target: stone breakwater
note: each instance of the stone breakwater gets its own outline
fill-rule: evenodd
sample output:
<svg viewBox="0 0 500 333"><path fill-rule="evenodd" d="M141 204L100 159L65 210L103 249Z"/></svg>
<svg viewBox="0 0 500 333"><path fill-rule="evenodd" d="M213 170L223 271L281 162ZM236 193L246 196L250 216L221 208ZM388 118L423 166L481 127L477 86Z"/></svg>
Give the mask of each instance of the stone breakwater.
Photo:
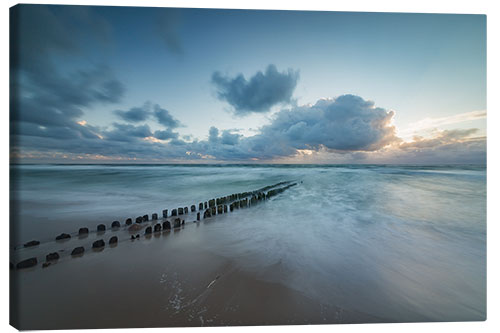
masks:
<svg viewBox="0 0 500 333"><path fill-rule="evenodd" d="M91 233L104 236L107 231L127 230L131 237L125 240L134 241L140 239L141 234L147 238L160 233L180 230L185 224L185 217L196 212L196 219L192 222L198 222L202 219L209 219L222 214L226 214L237 210L256 206L260 203L268 200L292 187L298 184L290 181L284 181L252 191L232 194L212 199L187 206L170 209L164 208L160 218L157 212L150 215L147 214L135 217L135 224L132 216L124 220L123 224L116 220L112 222L109 228L104 224L99 224L95 231L90 231L88 227L82 227L76 232L70 234L62 233L53 238L55 242L62 243L69 240L73 237L85 238ZM94 241L88 249L83 246L75 247L71 252L71 257L82 257L87 249L96 252L101 252L107 244L111 247L115 247L119 241L117 236L111 236L106 243L104 238ZM10 269L22 269L36 266L41 258L33 256L19 261L15 265L10 261ZM47 267L57 262L61 255L57 251L46 254L42 267ZM33 240L17 246L13 250L36 248L45 242L37 240Z"/></svg>

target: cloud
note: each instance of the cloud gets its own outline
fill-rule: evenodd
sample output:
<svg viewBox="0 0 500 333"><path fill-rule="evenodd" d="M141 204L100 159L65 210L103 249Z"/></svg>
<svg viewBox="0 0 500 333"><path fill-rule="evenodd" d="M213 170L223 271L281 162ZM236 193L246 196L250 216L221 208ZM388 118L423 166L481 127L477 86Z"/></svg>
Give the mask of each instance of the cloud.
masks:
<svg viewBox="0 0 500 333"><path fill-rule="evenodd" d="M159 123L166 127L167 128L176 128L182 125L181 124L181 123L170 114L168 110L162 108L158 105L154 105L154 115Z"/></svg>
<svg viewBox="0 0 500 333"><path fill-rule="evenodd" d="M485 119L487 114L486 110L477 110L479 111L474 111L457 114L445 117L440 117L434 118L428 117L411 124L410 126L402 131L400 131L400 135L406 136L409 135L413 135L424 130L433 129L443 126L449 125L482 119Z"/></svg>
<svg viewBox="0 0 500 333"><path fill-rule="evenodd" d="M212 83L216 89L218 98L230 104L234 109L234 114L242 116L253 112L258 113L268 112L270 108L278 104L288 104L292 102L292 95L299 78L299 72L292 69L279 73L275 65L270 64L267 68L265 72L258 72L248 80L241 74L237 75L234 79L224 76L219 72L214 72L212 76Z"/></svg>
<svg viewBox="0 0 500 333"><path fill-rule="evenodd" d="M179 134L175 132L173 132L169 129L167 130L161 130L155 131L153 136L158 139L161 140L177 139L179 136Z"/></svg>
<svg viewBox="0 0 500 333"><path fill-rule="evenodd" d="M144 121L151 115L149 103L145 103L142 107L134 107L126 111L118 110L116 110L113 112L123 120L130 122L140 122Z"/></svg>
<svg viewBox="0 0 500 333"><path fill-rule="evenodd" d="M180 40L178 30L180 26L181 20L181 11L170 8L168 9L158 9L160 14L156 22L156 27L159 34L161 38L164 42L168 50L174 54L183 54L183 49L182 44Z"/></svg>
<svg viewBox="0 0 500 333"><path fill-rule="evenodd" d="M109 32L102 20L87 9L68 9L64 7L40 5L18 5L11 10L11 50L10 83L11 145L15 147L23 144L20 135L25 135L31 138L40 137L60 139L98 139L97 129L90 126L82 126L76 121L84 115L84 110L98 105L120 102L125 90L123 84L116 78L110 68L104 64L94 65L84 65L82 50L79 37L84 37L86 42L95 41L95 45L102 44L103 39ZM66 73L62 74L59 69L61 64L69 65ZM76 68L75 63L83 64Z"/></svg>
<svg viewBox="0 0 500 333"><path fill-rule="evenodd" d="M128 142L133 141L139 138L140 139L153 136L153 134L150 129L149 125L144 125L136 126L128 124L113 123L114 130L107 132L103 132L104 136L107 140L116 141L121 141Z"/></svg>

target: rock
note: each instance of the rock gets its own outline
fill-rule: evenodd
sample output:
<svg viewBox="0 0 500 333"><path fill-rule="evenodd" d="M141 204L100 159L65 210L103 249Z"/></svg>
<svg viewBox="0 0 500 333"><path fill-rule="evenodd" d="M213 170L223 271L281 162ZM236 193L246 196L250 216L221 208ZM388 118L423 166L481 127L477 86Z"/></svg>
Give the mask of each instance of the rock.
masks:
<svg viewBox="0 0 500 333"><path fill-rule="evenodd" d="M184 214L188 214L188 211L189 213L188 207L184 207Z"/></svg>
<svg viewBox="0 0 500 333"><path fill-rule="evenodd" d="M143 221L149 221L149 218L147 214L142 217L143 219Z"/></svg>
<svg viewBox="0 0 500 333"><path fill-rule="evenodd" d="M165 221L164 223L163 221L163 230L169 230L171 229L171 225L169 221Z"/></svg>
<svg viewBox="0 0 500 333"><path fill-rule="evenodd" d="M118 221L113 221L111 227L114 228L119 228L120 226L120 222Z"/></svg>
<svg viewBox="0 0 500 333"><path fill-rule="evenodd" d="M184 209L181 207L180 206L177 210L177 211L179 215L183 215L184 213Z"/></svg>
<svg viewBox="0 0 500 333"><path fill-rule="evenodd" d="M200 212L198 212L197 215L197 219L199 222L200 218Z"/></svg>
<svg viewBox="0 0 500 333"><path fill-rule="evenodd" d="M168 216L168 209L164 209L162 212L163 218L167 218Z"/></svg>
<svg viewBox="0 0 500 333"><path fill-rule="evenodd" d="M137 224L133 224L135 225L131 225L128 229L128 230L133 232L138 231L142 229L142 226Z"/></svg>
<svg viewBox="0 0 500 333"><path fill-rule="evenodd" d="M155 224L154 227L154 232L158 232L161 231L162 227L161 224L157 223L159 224Z"/></svg>
<svg viewBox="0 0 500 333"><path fill-rule="evenodd" d="M60 234L60 235L56 237L56 240L62 240L69 239L72 237L69 234L64 233Z"/></svg>
<svg viewBox="0 0 500 333"><path fill-rule="evenodd" d="M42 264L42 268L45 268L51 265L51 263L49 262L45 262Z"/></svg>
<svg viewBox="0 0 500 333"><path fill-rule="evenodd" d="M46 255L46 261L54 261L59 259L60 257L58 253L56 252L52 253L48 253L50 254Z"/></svg>
<svg viewBox="0 0 500 333"><path fill-rule="evenodd" d="M149 226L145 229L145 234L148 235L146 234L151 234L152 232L152 228L153 227Z"/></svg>
<svg viewBox="0 0 500 333"><path fill-rule="evenodd" d="M196 210L196 206L195 205L191 205L191 212L195 212Z"/></svg>
<svg viewBox="0 0 500 333"><path fill-rule="evenodd" d="M81 235L85 235L89 233L89 229L87 227L83 227L79 229L78 234Z"/></svg>
<svg viewBox="0 0 500 333"><path fill-rule="evenodd" d="M118 237L116 236L114 236L109 239L109 243L110 245L112 244L116 244L118 241Z"/></svg>
<svg viewBox="0 0 500 333"><path fill-rule="evenodd" d="M127 218L125 223L127 224L125 225L129 225L132 224L132 219L131 218Z"/></svg>
<svg viewBox="0 0 500 333"><path fill-rule="evenodd" d="M172 214L171 212L172 216L177 216L177 209L172 209Z"/></svg>
<svg viewBox="0 0 500 333"><path fill-rule="evenodd" d="M105 246L105 244L104 240L100 239L101 240L98 240L94 242L93 243L92 248L97 249L97 248L101 248Z"/></svg>
<svg viewBox="0 0 500 333"><path fill-rule="evenodd" d="M29 247L36 246L40 244L40 242L35 240L31 240L33 241L30 241L24 244L25 249L27 247Z"/></svg>
<svg viewBox="0 0 500 333"><path fill-rule="evenodd" d="M152 220L157 220L158 218L158 214L157 213L153 213L152 216Z"/></svg>
<svg viewBox="0 0 500 333"><path fill-rule="evenodd" d="M143 222L143 218L141 217L137 217L135 222L139 224Z"/></svg>
<svg viewBox="0 0 500 333"><path fill-rule="evenodd" d="M103 232L107 229L106 228L104 224L99 224L97 227L97 231L99 232Z"/></svg>
<svg viewBox="0 0 500 333"><path fill-rule="evenodd" d="M72 256L76 256L81 255L83 254L85 250L84 247L81 246L79 247L74 248L72 252L71 253Z"/></svg>
<svg viewBox="0 0 500 333"><path fill-rule="evenodd" d="M31 267L36 266L38 262L36 257L32 257L34 258L30 258L17 263L16 268L19 269L27 268Z"/></svg>

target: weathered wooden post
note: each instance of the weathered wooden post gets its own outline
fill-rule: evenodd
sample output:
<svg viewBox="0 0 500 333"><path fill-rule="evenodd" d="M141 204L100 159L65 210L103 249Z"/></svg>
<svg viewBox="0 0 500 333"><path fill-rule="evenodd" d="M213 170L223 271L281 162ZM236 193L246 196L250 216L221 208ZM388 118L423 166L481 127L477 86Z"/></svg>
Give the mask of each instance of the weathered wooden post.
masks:
<svg viewBox="0 0 500 333"><path fill-rule="evenodd" d="M220 203L217 207L217 214L222 214L223 212L223 207Z"/></svg>
<svg viewBox="0 0 500 333"><path fill-rule="evenodd" d="M184 207L184 214L188 214L188 211L189 213L188 207Z"/></svg>
<svg viewBox="0 0 500 333"><path fill-rule="evenodd" d="M197 220L200 221L200 212L197 212Z"/></svg>
<svg viewBox="0 0 500 333"><path fill-rule="evenodd" d="M152 216L152 220L157 220L158 218L158 214L157 213L153 213Z"/></svg>
<svg viewBox="0 0 500 333"><path fill-rule="evenodd" d="M81 235L85 235L89 233L89 229L87 227L83 227L79 229L78 234Z"/></svg>
<svg viewBox="0 0 500 333"><path fill-rule="evenodd" d="M149 226L145 229L145 234L147 235L152 233L152 228L153 227Z"/></svg>
<svg viewBox="0 0 500 333"><path fill-rule="evenodd" d="M109 245L116 244L118 241L118 237L116 236L114 236L110 238L109 241Z"/></svg>
<svg viewBox="0 0 500 333"><path fill-rule="evenodd" d="M172 209L171 216L177 216L177 209Z"/></svg>
<svg viewBox="0 0 500 333"><path fill-rule="evenodd" d="M203 204L201 201L199 204L199 211L203 210Z"/></svg>
<svg viewBox="0 0 500 333"><path fill-rule="evenodd" d="M103 232L107 229L106 228L104 224L99 224L97 227L97 231L99 232Z"/></svg>
<svg viewBox="0 0 500 333"><path fill-rule="evenodd" d="M147 214L143 216L143 221L149 221L149 218Z"/></svg>
<svg viewBox="0 0 500 333"><path fill-rule="evenodd" d="M157 223L159 224L155 224L154 228L154 232L158 232L161 231L161 224Z"/></svg>
<svg viewBox="0 0 500 333"><path fill-rule="evenodd" d="M183 215L184 213L184 209L181 207L180 206L177 210L177 211L179 215Z"/></svg>
<svg viewBox="0 0 500 333"><path fill-rule="evenodd" d="M125 223L127 224L125 225L129 225L132 224L132 219L131 218L127 218Z"/></svg>
<svg viewBox="0 0 500 333"><path fill-rule="evenodd" d="M216 207L214 206L212 207L211 208L211 214L215 216L216 214Z"/></svg>
<svg viewBox="0 0 500 333"><path fill-rule="evenodd" d="M195 205L191 205L191 212L195 212L196 210L196 206Z"/></svg>
<svg viewBox="0 0 500 333"><path fill-rule="evenodd" d="M167 218L168 216L168 209L164 209L162 212L163 218Z"/></svg>
<svg viewBox="0 0 500 333"><path fill-rule="evenodd" d="M119 228L120 226L120 222L118 221L113 221L111 227L114 228Z"/></svg>
<svg viewBox="0 0 500 333"><path fill-rule="evenodd" d="M171 225L169 221L165 221L164 223L163 221L163 230L169 230L171 229Z"/></svg>
<svg viewBox="0 0 500 333"><path fill-rule="evenodd" d="M227 213L228 212L228 208L227 204L224 204L224 213Z"/></svg>

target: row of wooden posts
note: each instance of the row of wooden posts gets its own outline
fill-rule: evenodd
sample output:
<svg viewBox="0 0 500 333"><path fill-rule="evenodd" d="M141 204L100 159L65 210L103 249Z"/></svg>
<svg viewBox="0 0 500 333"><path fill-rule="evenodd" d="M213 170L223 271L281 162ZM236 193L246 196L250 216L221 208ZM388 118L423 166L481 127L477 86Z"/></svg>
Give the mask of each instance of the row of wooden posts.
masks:
<svg viewBox="0 0 500 333"><path fill-rule="evenodd" d="M203 211L203 218L209 218L216 215L231 212L236 209L245 208L253 206L274 196L297 184L288 182L283 182L268 186L256 191L233 194L199 203L196 221L200 221L201 217L201 211ZM177 216L189 214L188 207L180 207L176 209L172 209L170 217L176 217L173 222L173 229L179 228L186 222ZM168 231L172 229L171 223L167 220L161 224L157 223L153 226L148 226L145 230L145 235L152 234L153 232ZM38 264L37 258L35 257L18 262L16 266L17 269L32 267ZM47 267L53 262L59 260L59 255L56 251L47 255L43 267ZM104 239L100 239L93 242L92 248L98 250L104 248L105 244ZM83 255L85 251L84 247L80 246L73 249L70 256L79 256ZM56 242L71 239L71 234L63 233L55 237ZM141 224L150 220L147 214L135 218L136 224ZM85 236L89 234L89 228L83 227L78 230L78 236ZM38 240L33 240L24 244L24 247L32 247L40 244ZM113 221L111 225L111 229L116 230L121 227L120 221ZM106 226L103 224L99 224L96 229L98 233L102 233L106 231ZM118 242L118 237L114 236L109 239L109 245L116 245ZM164 209L161 214L164 219L168 218L168 209ZM151 221L158 221L158 214L154 212L151 216ZM125 225L132 225L132 218L126 218ZM196 205L191 205L190 209L192 213L196 211ZM140 235L131 235L131 240L138 239ZM277 188L275 187L288 184L288 185ZM128 231L133 231L131 226Z"/></svg>

